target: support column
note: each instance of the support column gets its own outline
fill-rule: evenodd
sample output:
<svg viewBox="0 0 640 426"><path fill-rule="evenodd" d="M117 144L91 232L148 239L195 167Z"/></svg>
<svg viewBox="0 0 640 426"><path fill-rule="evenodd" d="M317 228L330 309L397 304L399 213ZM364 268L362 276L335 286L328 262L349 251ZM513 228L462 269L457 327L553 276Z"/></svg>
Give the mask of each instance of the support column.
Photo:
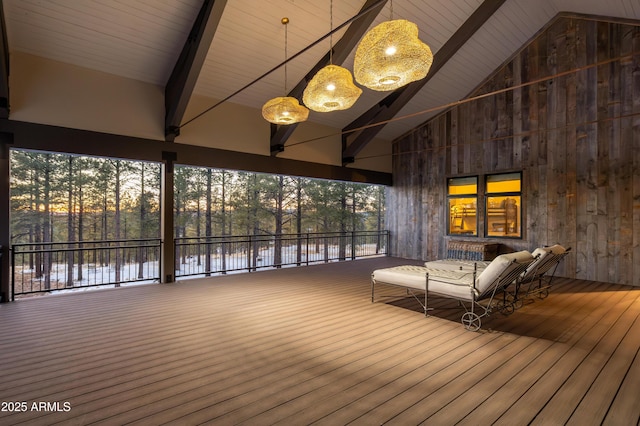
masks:
<svg viewBox="0 0 640 426"><path fill-rule="evenodd" d="M13 142L13 133L0 132L0 247L1 256L0 261L0 303L11 301L10 286L11 288L10 271L10 253L9 249L11 241L10 240L10 174L9 147Z"/></svg>
<svg viewBox="0 0 640 426"><path fill-rule="evenodd" d="M161 242L160 279L161 283L171 283L175 281L175 258L174 223L174 164L178 156L175 152L162 152L163 162L161 172L161 201L160 205L161 225Z"/></svg>

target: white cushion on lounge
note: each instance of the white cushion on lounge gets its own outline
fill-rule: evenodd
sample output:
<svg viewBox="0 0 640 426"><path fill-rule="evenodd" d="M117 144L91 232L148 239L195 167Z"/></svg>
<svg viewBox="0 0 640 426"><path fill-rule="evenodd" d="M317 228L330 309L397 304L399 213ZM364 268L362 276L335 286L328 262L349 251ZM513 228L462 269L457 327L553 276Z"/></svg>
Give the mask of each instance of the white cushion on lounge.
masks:
<svg viewBox="0 0 640 426"><path fill-rule="evenodd" d="M548 247L545 248L549 250L554 254L562 254L566 252L566 249L562 246L558 244L555 244L555 245Z"/></svg>
<svg viewBox="0 0 640 426"><path fill-rule="evenodd" d="M532 254L533 257L536 258L527 268L522 275L524 278L528 274L534 273L537 271L538 265L541 265L544 259L550 254L562 254L566 252L566 249L562 246L557 244L552 246L546 247L542 247L536 248Z"/></svg>
<svg viewBox="0 0 640 426"><path fill-rule="evenodd" d="M407 265L406 265L374 270L371 277L376 281L418 289L425 290L426 286L426 277L427 269L421 266Z"/></svg>
<svg viewBox="0 0 640 426"><path fill-rule="evenodd" d="M451 297L468 301L472 301L473 276L473 272L440 270L430 269L429 277L428 290L430 294L438 294L447 297Z"/></svg>
<svg viewBox="0 0 640 426"><path fill-rule="evenodd" d="M422 266L406 265L374 270L372 274L373 281L384 283L397 285L425 291L427 282L426 277L429 272L429 285L428 289L429 293L434 293L459 298L466 300L471 300L471 286L473 282L473 274L467 272L453 271L430 269Z"/></svg>
<svg viewBox="0 0 640 426"><path fill-rule="evenodd" d="M566 250L563 246L557 244L552 246L546 247L540 247L535 249L533 253L532 253L534 257L540 253L542 258L543 257L550 253L553 254L561 254L567 251Z"/></svg>
<svg viewBox="0 0 640 426"><path fill-rule="evenodd" d="M445 259L444 260L426 261L424 266L430 269L446 270L455 271L462 271L473 272L474 268L474 265L476 265L478 274L492 262L488 261L474 261L455 259Z"/></svg>
<svg viewBox="0 0 640 426"><path fill-rule="evenodd" d="M529 267L530 269L535 263L539 263L545 256L551 252L545 248L536 248L532 253L533 257L537 257L537 260L532 263Z"/></svg>
<svg viewBox="0 0 640 426"><path fill-rule="evenodd" d="M502 273L509 273L510 269L514 268L518 265L513 263L514 260L521 262L527 261L532 259L532 254L525 250L518 252L500 255L495 258L482 272L478 277L476 281L476 288L480 294L484 293L495 281Z"/></svg>
<svg viewBox="0 0 640 426"><path fill-rule="evenodd" d="M414 265L404 265L376 270L372 271L372 281L396 285L421 290L440 295L469 301L473 300L472 292L474 287L473 276L473 270L455 270L437 269ZM495 283L497 278L509 273L519 265L513 261L525 262L532 259L532 254L525 250L519 252L501 255L495 258L476 278L475 289L481 295ZM428 290L427 287L427 273L428 277Z"/></svg>

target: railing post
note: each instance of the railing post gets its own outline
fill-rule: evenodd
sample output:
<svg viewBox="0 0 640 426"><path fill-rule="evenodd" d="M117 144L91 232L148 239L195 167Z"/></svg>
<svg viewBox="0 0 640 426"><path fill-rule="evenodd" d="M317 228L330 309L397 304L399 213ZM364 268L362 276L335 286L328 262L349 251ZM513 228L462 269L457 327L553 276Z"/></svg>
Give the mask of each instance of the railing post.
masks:
<svg viewBox="0 0 640 426"><path fill-rule="evenodd" d="M390 257L391 255L390 244L390 231L388 230L386 230L382 232L385 236L385 250L387 257Z"/></svg>
<svg viewBox="0 0 640 426"><path fill-rule="evenodd" d="M161 237L164 248L162 257L160 262L160 282L165 283L171 283L175 281L175 269L176 261L175 257L174 226L174 163L177 159L177 154L174 152L163 152L163 162L161 168L161 201L160 205L161 227Z"/></svg>
<svg viewBox="0 0 640 426"><path fill-rule="evenodd" d="M307 231L306 236L306 266L310 265L309 264L309 245L310 241L309 237L309 233Z"/></svg>
<svg viewBox="0 0 640 426"><path fill-rule="evenodd" d="M231 241L227 242L223 239L220 245L221 249L220 258L221 265L220 266L221 273L226 276L227 270L227 258L226 260L227 253L230 253L232 248L231 243Z"/></svg>
<svg viewBox="0 0 640 426"><path fill-rule="evenodd" d="M11 249L10 249L11 261L11 301L15 301L15 250Z"/></svg>
<svg viewBox="0 0 640 426"><path fill-rule="evenodd" d="M251 272L251 265L253 257L252 252L252 235L248 235L247 258L247 264L248 272Z"/></svg>

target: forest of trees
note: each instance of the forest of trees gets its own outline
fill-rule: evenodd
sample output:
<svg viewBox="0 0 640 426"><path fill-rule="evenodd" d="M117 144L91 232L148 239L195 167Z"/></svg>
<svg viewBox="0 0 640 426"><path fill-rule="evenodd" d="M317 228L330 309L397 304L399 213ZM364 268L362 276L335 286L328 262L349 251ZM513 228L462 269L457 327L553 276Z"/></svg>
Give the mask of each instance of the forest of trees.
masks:
<svg viewBox="0 0 640 426"><path fill-rule="evenodd" d="M114 242L160 238L160 165L155 163L17 150L11 150L11 226L12 244L28 244L34 247L46 248L61 242L77 249L87 242L105 241ZM384 221L384 188L380 186L218 169L176 166L174 176L174 234L176 238L220 237L243 235L276 235L314 232L344 232L382 229ZM48 270L47 259L30 259L31 267L36 267L36 276ZM69 264L83 261L69 253ZM144 255L140 253L134 261L142 263ZM129 259L115 259L119 265Z"/></svg>
<svg viewBox="0 0 640 426"><path fill-rule="evenodd" d="M159 238L160 226L159 211L160 165L143 162L13 150L11 154L11 220L12 244ZM177 166L175 170L174 207L175 238L235 235L272 235L282 233L323 232L382 229L384 219L384 188L380 186L216 169Z"/></svg>

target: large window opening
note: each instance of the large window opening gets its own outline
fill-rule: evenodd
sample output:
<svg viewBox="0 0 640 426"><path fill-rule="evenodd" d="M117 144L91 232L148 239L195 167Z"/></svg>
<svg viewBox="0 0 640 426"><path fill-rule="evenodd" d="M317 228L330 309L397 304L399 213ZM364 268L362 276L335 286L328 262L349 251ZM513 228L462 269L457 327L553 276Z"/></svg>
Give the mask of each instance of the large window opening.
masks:
<svg viewBox="0 0 640 426"><path fill-rule="evenodd" d="M229 170L177 166L175 170L175 199L176 277L242 270L250 271L270 267L296 266L317 262L338 261L386 253L386 232L384 228L384 186L265 174L228 171Z"/></svg>
<svg viewBox="0 0 640 426"><path fill-rule="evenodd" d="M84 288L109 284L116 286L133 282L153 282L159 279L158 265L160 260L159 193L160 165L155 163L26 151L12 150L10 158L11 173L10 203L13 276L13 294L34 294L52 291Z"/></svg>
<svg viewBox="0 0 640 426"><path fill-rule="evenodd" d="M387 253L388 234L384 229L384 186L215 169L177 166L174 173L174 234L161 241L160 230L161 205L160 200L161 165L156 163L17 150L11 150L10 216L12 276L12 297L89 288L159 281L162 244L175 244L175 277L213 274L344 260Z"/></svg>

